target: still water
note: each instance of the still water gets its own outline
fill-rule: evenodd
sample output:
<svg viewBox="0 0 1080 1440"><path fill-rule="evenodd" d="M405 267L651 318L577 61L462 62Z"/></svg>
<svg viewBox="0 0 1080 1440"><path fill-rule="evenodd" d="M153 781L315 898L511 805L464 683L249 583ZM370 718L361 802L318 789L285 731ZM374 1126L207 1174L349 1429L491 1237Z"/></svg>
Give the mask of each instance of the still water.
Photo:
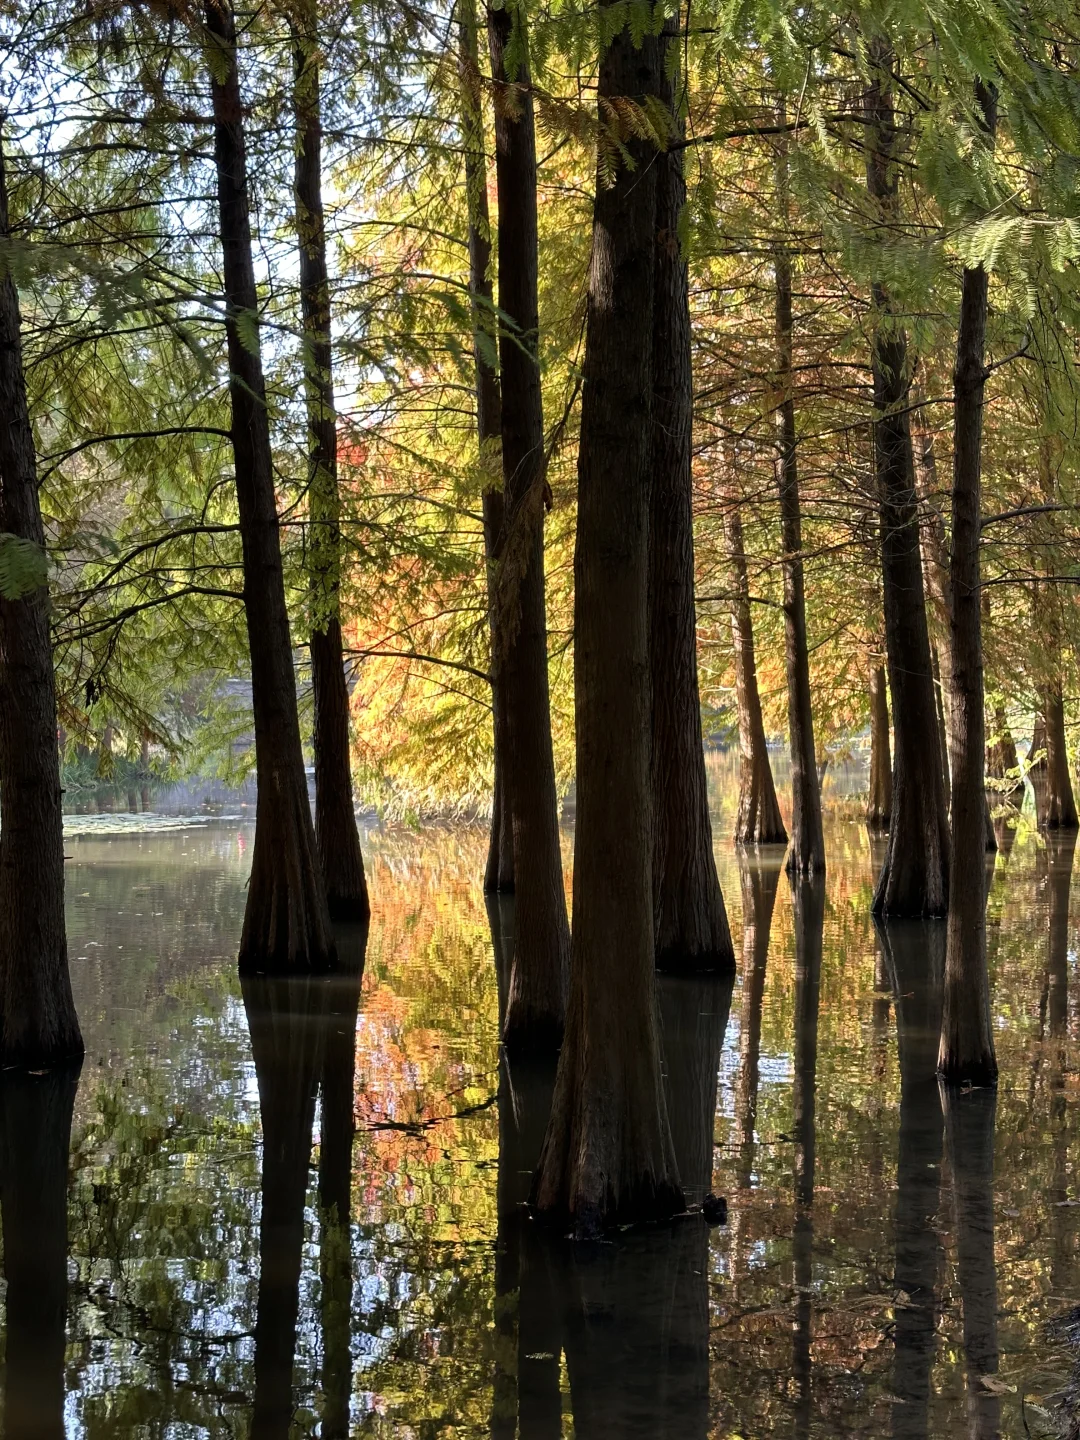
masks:
<svg viewBox="0 0 1080 1440"><path fill-rule="evenodd" d="M728 1197L729 1225L710 1229L698 1217L580 1248L544 1240L520 1208L543 1129L551 1074L500 1063L497 1013L513 938L512 906L486 906L479 887L485 836L474 827L372 832L364 837L374 911L369 934L342 932L343 973L332 981L238 981L234 966L253 834L247 810L227 817L69 816L69 929L74 983L88 1051L80 1076L7 1077L0 1086L5 1314L4 1432L9 1440L91 1437L491 1437L496 1440L621 1437L1019 1437L1073 1434L1055 1414L1074 1361L1046 1324L1080 1304L1080 1176L1077 1166L1080 993L1072 841L1043 842L1026 816L1004 834L989 895L990 951L1002 1086L942 1103L934 1080L943 926L894 927L881 938L867 916L877 858L841 778L827 785L829 877L825 891L793 894L776 855L740 859L730 844L735 795L723 764L713 772L718 861L741 966L736 983L663 981L660 988L669 1105L687 1191Z"/></svg>

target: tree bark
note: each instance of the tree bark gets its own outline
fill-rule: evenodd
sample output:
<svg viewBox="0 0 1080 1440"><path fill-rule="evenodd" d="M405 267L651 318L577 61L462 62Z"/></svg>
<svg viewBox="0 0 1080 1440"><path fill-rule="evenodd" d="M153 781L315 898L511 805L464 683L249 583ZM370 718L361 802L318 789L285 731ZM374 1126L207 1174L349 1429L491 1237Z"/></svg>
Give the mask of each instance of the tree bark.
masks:
<svg viewBox="0 0 1080 1440"><path fill-rule="evenodd" d="M740 788L735 843L739 845L786 844L788 837L778 805L764 731L757 681L750 599L741 518L737 503L730 501L724 512L724 524L731 569L732 599L732 624L736 672L736 684L740 753Z"/></svg>
<svg viewBox="0 0 1080 1440"><path fill-rule="evenodd" d="M911 424L919 426L913 437L914 476L919 505L919 530L923 577L928 609L937 625L927 627L931 635L931 653L938 718L938 732L946 808L951 799L952 750L953 666L950 642L952 607L952 586L947 538L939 501L939 489L933 435L916 418ZM912 387L913 400L921 407L922 395L919 387ZM921 417L921 409L914 413Z"/></svg>
<svg viewBox="0 0 1080 1440"><path fill-rule="evenodd" d="M517 5L489 11L488 32L496 97L495 116L497 181L499 201L499 305L503 318L499 346L502 392L502 447L505 511L497 574L498 635L501 641L510 755L509 784L512 810L517 939L503 1039L512 1050L555 1050L562 1040L568 980L570 940L563 883L550 713L545 602L543 522L546 484L546 465L539 352L538 253L535 128L528 66L525 9ZM505 56L513 34L517 47L517 70L509 76Z"/></svg>
<svg viewBox="0 0 1080 1440"><path fill-rule="evenodd" d="M490 635L494 778L491 825L484 877L484 893L509 893L514 888L513 833L509 778L509 742L496 599L496 575L504 512L501 479L496 484L490 473L497 466L501 472L501 395L495 363L497 336L491 270L491 238L475 0L462 0L459 24L459 70L462 98L462 133L465 156L471 303L472 307L477 430L483 488L482 503Z"/></svg>
<svg viewBox="0 0 1080 1440"><path fill-rule="evenodd" d="M892 775L890 753L889 722L886 673L883 665L875 665L871 671L870 682L870 715L871 737L870 784L866 820L871 830L882 832L887 831L891 822L892 806Z"/></svg>
<svg viewBox="0 0 1080 1440"><path fill-rule="evenodd" d="M944 1004L938 1069L945 1081L985 1085L997 1082L987 966L985 856L988 844L987 806L984 776L985 736L979 550L981 527L981 466L985 380L985 342L989 273L981 266L964 268L954 381L954 464L952 502L951 607L953 785L950 842L950 874ZM992 143L996 117L996 94L979 82L977 89L987 139Z"/></svg>
<svg viewBox="0 0 1080 1440"><path fill-rule="evenodd" d="M881 516L883 593L894 732L893 812L885 861L872 904L878 915L919 917L945 914L948 902L948 831L940 756L925 738L939 733L921 569L919 528L908 417L909 370L906 335L892 317L890 297L883 282L873 282L873 303L882 317L872 338L875 456ZM892 95L893 52L887 40L872 38L867 48L874 75L866 95L868 191L884 224L893 222L899 201L895 156L896 126Z"/></svg>
<svg viewBox="0 0 1080 1440"><path fill-rule="evenodd" d="M714 857L701 728L694 579L692 460L693 389L688 264L679 244L678 223L686 197L681 150L674 149L655 157L657 196L653 331L653 379L649 509L649 641L652 719L653 875L657 966L666 970L735 972L734 950ZM665 67L662 99L675 113L674 84ZM668 19L661 42L668 51L677 33L678 20Z"/></svg>
<svg viewBox="0 0 1080 1440"><path fill-rule="evenodd" d="M1009 782L1007 787L998 793L1008 796L1014 795L1023 790L1023 781L1019 777L1019 759L1004 706L999 704L995 707L992 739L987 740L986 772L992 779Z"/></svg>
<svg viewBox="0 0 1080 1440"><path fill-rule="evenodd" d="M235 20L228 0L205 0L206 35L216 54L210 69L232 411L231 429L244 566L244 596L250 652L258 792L255 839L239 959L242 972L317 969L333 962L334 950L324 884L318 861L301 744L288 614L286 605L265 390L258 340L258 303L252 255L243 117L237 66Z"/></svg>
<svg viewBox="0 0 1080 1440"><path fill-rule="evenodd" d="M341 553L340 504L337 469L337 436L331 332L331 307L322 188L322 137L317 0L302 0L293 32L294 66L294 106L297 134L294 186L298 248L308 438L309 570L312 615L310 642L314 708L315 836L331 920L365 922L371 912L354 809L349 737L349 694L345 677L340 612Z"/></svg>
<svg viewBox="0 0 1080 1440"><path fill-rule="evenodd" d="M8 1440L64 1440L65 1364L68 1276L68 1181L70 1132L80 1070L77 1065L54 1069L47 1074L6 1073L0 1083L0 1211L3 1240L3 1271L6 1284L6 1342L4 1358L4 1433Z"/></svg>
<svg viewBox="0 0 1080 1440"><path fill-rule="evenodd" d="M1065 728L1064 705L1060 675L1044 689L1042 712L1045 723L1046 766L1043 781L1039 821L1041 827L1050 830L1074 831L1080 828L1071 780Z"/></svg>
<svg viewBox="0 0 1080 1440"><path fill-rule="evenodd" d="M0 595L0 1065L40 1068L81 1059L84 1050L70 985L65 924L62 795L47 584L16 597ZM0 530L36 546L44 559L44 532L39 501L35 447L27 403L18 293L9 271L0 281ZM2 147L0 143L0 237L11 234Z"/></svg>
<svg viewBox="0 0 1080 1440"><path fill-rule="evenodd" d="M793 311L791 259L788 250L780 247L775 254L775 312L779 403L776 417L785 623L785 654L788 692L792 790L791 845L786 866L790 874L803 876L824 873L826 865L822 824L820 787L817 767L807 637L793 368ZM787 218L787 152L782 146L778 163L778 189L782 215Z"/></svg>
<svg viewBox="0 0 1080 1440"><path fill-rule="evenodd" d="M534 1190L536 1209L587 1234L613 1222L662 1218L683 1208L661 1083L654 978L647 577L656 175L653 147L632 134L624 138L634 169L601 148L595 197L578 470L579 496L575 566L575 652L577 795L571 983L566 1035L559 1062L552 1113ZM659 40L647 34L637 47L626 29L613 36L600 61L599 104L622 96L641 101L660 92L662 68Z"/></svg>

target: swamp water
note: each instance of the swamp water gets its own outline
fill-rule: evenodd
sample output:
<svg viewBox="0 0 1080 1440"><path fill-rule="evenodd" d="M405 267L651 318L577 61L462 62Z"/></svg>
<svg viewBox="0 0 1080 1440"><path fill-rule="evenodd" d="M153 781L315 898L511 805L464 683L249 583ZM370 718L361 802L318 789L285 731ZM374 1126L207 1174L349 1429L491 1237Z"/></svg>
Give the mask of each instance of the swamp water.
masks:
<svg viewBox="0 0 1080 1440"><path fill-rule="evenodd" d="M1001 1088L942 1103L933 1078L944 925L893 927L882 941L868 915L877 855L837 777L826 785L828 885L793 894L777 855L740 860L730 844L735 794L727 766L714 767L717 853L741 970L735 983L661 981L668 1103L685 1184L696 1199L708 1188L729 1198L729 1225L711 1230L697 1217L585 1247L545 1241L520 1209L542 1131L552 1075L500 1064L497 1011L512 939L512 908L485 904L479 885L486 838L479 828L373 832L364 837L374 911L369 935L341 933L345 972L331 981L239 981L234 971L252 837L250 817L69 816L69 953L88 1053L80 1077L30 1077L0 1086L5 1313L4 1432L10 1440L92 1437L488 1437L515 1440L793 1436L1019 1437L1067 1434L1051 1416L1072 1369L1071 1352L1047 1338L1046 1322L1080 1304L1080 976L1071 842L1043 842L1023 818L994 861L989 938Z"/></svg>

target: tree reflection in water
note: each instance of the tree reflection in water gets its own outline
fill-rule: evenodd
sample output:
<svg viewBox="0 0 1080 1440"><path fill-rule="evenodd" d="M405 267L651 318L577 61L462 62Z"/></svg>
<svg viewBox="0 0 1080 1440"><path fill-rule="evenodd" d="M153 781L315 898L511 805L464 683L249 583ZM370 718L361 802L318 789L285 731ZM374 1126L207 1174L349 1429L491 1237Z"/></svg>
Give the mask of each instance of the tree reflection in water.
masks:
<svg viewBox="0 0 1080 1440"><path fill-rule="evenodd" d="M4 1433L7 1440L64 1440L64 1426L68 1224L67 1201L70 1132L79 1071L76 1067L35 1074L8 1070L0 1078L0 1208L2 1219L4 1276L6 1283L6 1341L4 1361Z"/></svg>
<svg viewBox="0 0 1080 1440"><path fill-rule="evenodd" d="M793 1113L795 1217L793 1239L793 1265L795 1298L792 1367L795 1390L795 1434L801 1439L810 1434L813 1411L812 1337L813 1316L813 1209L816 1151L816 1096L819 1010L825 905L825 885L821 876L795 880L792 885L795 933L795 1011Z"/></svg>

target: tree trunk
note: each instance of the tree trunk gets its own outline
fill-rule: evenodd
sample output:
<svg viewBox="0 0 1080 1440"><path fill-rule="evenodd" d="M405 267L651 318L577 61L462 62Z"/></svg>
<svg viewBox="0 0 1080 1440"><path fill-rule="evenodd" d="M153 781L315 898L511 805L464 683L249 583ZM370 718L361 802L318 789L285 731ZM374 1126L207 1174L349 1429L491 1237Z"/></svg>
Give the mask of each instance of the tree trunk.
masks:
<svg viewBox="0 0 1080 1440"><path fill-rule="evenodd" d="M654 148L636 136L623 137L634 168L600 151L595 197L578 470L579 495L575 565L575 652L577 795L571 985L565 1041L560 1056L552 1114L534 1190L535 1208L587 1234L613 1222L662 1218L683 1208L661 1083L654 974L647 578L656 172ZM609 119L611 97L646 98L660 93L662 66L659 41L647 34L639 45L622 29L602 54L598 97Z"/></svg>
<svg viewBox="0 0 1080 1440"><path fill-rule="evenodd" d="M953 1179L958 1282L963 1304L963 1327L969 1436L994 1440L1001 1435L1001 1392L983 1383L998 1371L997 1300L993 1189L996 1089L978 1087L968 1092L950 1086L943 1089L947 1152Z"/></svg>
<svg viewBox="0 0 1080 1440"><path fill-rule="evenodd" d="M789 874L807 876L825 871L825 856L811 695L806 618L793 371L793 312L791 260L787 249L780 248L774 257L776 337L780 399L777 413L778 473L782 543L786 662L792 783L791 845L787 863ZM778 190L782 213L787 214L787 152L782 146L778 163Z"/></svg>
<svg viewBox="0 0 1080 1440"><path fill-rule="evenodd" d="M736 671L736 683L740 754L740 788L735 843L740 845L787 844L787 835L777 800L766 742L758 691L748 579L740 512L737 504L730 500L724 512L724 525L731 567L732 601L732 624Z"/></svg>
<svg viewBox="0 0 1080 1440"><path fill-rule="evenodd" d="M988 843L987 806L984 777L985 737L979 553L981 526L981 458L985 380L985 339L989 277L983 265L964 268L954 381L954 472L952 497L951 610L953 777L949 895L944 1005L938 1069L945 1080L979 1085L994 1084L997 1076L987 971L985 855ZM976 85L987 136L992 140L996 115L996 96L980 84Z"/></svg>
<svg viewBox="0 0 1080 1440"><path fill-rule="evenodd" d="M471 303L472 307L477 428L483 486L482 503L490 635L494 778L491 827L484 879L484 893L506 893L514 890L513 833L509 778L509 744L496 601L495 580L504 513L500 473L497 483L490 472L501 467L501 396L495 363L497 327L490 268L491 240L475 0L462 0L459 24L459 70L462 99L462 133L465 152Z"/></svg>
<svg viewBox="0 0 1080 1440"><path fill-rule="evenodd" d="M307 976L277 977L243 975L242 988L258 1088L262 1129L262 1195L259 1240L260 1266L254 1342L254 1387L251 1435L259 1440L288 1440L294 1411L292 1385L313 1122L324 1040L322 982Z"/></svg>
<svg viewBox="0 0 1080 1440"><path fill-rule="evenodd" d="M82 1058L83 1044L70 985L64 912L64 874L62 800L55 687L47 583L16 597L0 595L0 1066L45 1067ZM18 295L10 271L0 277L0 524L0 530L36 546L44 559L44 533L39 501L34 442L27 404ZM0 238L10 234L3 151L0 143Z"/></svg>
<svg viewBox="0 0 1080 1440"><path fill-rule="evenodd" d="M510 755L509 784L512 810L517 939L503 1039L510 1049L556 1050L562 1040L568 979L570 940L563 883L550 713L545 602L543 519L547 480L538 338L538 249L535 133L529 73L524 49L515 52L518 64L513 76L508 75L505 58L515 24L519 46L524 41L525 9L489 10L489 36L495 104L496 162L499 203L499 304L501 315L502 448L505 512L497 575L498 637L501 641Z"/></svg>
<svg viewBox="0 0 1080 1440"><path fill-rule="evenodd" d="M901 916L944 915L948 901L948 830L941 763L937 748L925 743L938 729L921 566L918 515L913 477L913 459L907 409L909 383L906 335L892 316L889 294L880 280L873 285L873 302L882 317L872 339L875 454L881 514L882 569L886 635L894 730L893 811L885 862L872 903L876 915ZM867 46L874 76L866 95L868 191L886 225L894 220L898 201L892 85L893 52L888 42L876 37Z"/></svg>
<svg viewBox="0 0 1080 1440"><path fill-rule="evenodd" d="M744 1190L751 1186L755 1148L762 1012L771 926L779 875L778 869L745 863L740 868L743 910L742 1006L739 1033L739 1069L735 1101L735 1111L740 1140L737 1180L739 1189Z"/></svg>
<svg viewBox="0 0 1080 1440"><path fill-rule="evenodd" d="M328 1440L349 1440L352 1381L351 1331L353 1278L351 1224L352 1156L355 1133L355 1070L356 1032L368 931L366 926L353 926L337 931L338 972L324 983L328 989L323 1014L324 1039L320 1078L320 1130L318 1184L320 1228L320 1304L323 1336L321 1436Z"/></svg>
<svg viewBox="0 0 1080 1440"><path fill-rule="evenodd" d="M951 666L947 659L942 663L947 654L947 647L931 644L931 662L937 718L936 733L940 758L945 806L947 811L951 803L951 780L948 713L951 708ZM947 667L950 676L948 684L942 676Z"/></svg>
<svg viewBox="0 0 1080 1440"><path fill-rule="evenodd" d="M891 822L892 804L892 775L890 755L889 721L886 674L883 665L874 665L870 678L870 710L871 744L869 794L866 816L867 825L874 831L887 831Z"/></svg>
<svg viewBox="0 0 1080 1440"><path fill-rule="evenodd" d="M946 808L950 804L953 757L953 686L952 681L953 665L950 644L952 605L952 586L947 538L941 509L933 435L921 423L921 388L912 387L912 398L919 407L911 424L918 427L913 439L914 476L919 505L919 526L923 579L928 608L936 623L928 627L932 636L931 651L939 726L938 730Z"/></svg>
<svg viewBox="0 0 1080 1440"><path fill-rule="evenodd" d="M942 1260L942 1245L934 1223L939 1207L944 1130L941 1103L934 1073L941 1020L945 937L940 926L896 921L878 934L886 955L895 1007L901 1088L897 1172L894 1289L908 1298L895 1312L892 1431L893 1440L926 1440L929 1432L929 1413L939 1305L938 1289Z"/></svg>
<svg viewBox="0 0 1080 1440"><path fill-rule="evenodd" d="M1028 772L1044 771L1046 766L1046 758L1045 754L1047 742L1046 724L1044 715L1041 710L1036 712L1034 719L1032 738L1028 751Z"/></svg>
<svg viewBox="0 0 1080 1440"><path fill-rule="evenodd" d="M657 966L669 970L735 972L734 951L714 858L701 728L695 610L692 469L692 378L688 264L679 244L678 223L687 196L680 150L655 157L657 200L653 334L653 382L649 509L649 641L652 718L653 876ZM665 69L663 103L674 109L674 84ZM677 31L677 20L667 20L662 43L669 48Z"/></svg>
<svg viewBox="0 0 1080 1440"><path fill-rule="evenodd" d="M1012 736L1004 706L999 704L994 709L993 735L987 742L986 770L991 779L1009 782L999 793L1010 797L1023 790L1023 781L1018 777L1019 763L1015 742Z"/></svg>
<svg viewBox="0 0 1080 1440"><path fill-rule="evenodd" d="M66 1066L44 1074L6 1073L0 1082L0 1210L3 1240L3 1271L6 1284L6 1334L3 1411L5 1440L64 1440L65 1364L68 1275L67 1214L70 1130L79 1076L78 1066Z"/></svg>
<svg viewBox="0 0 1080 1440"><path fill-rule="evenodd" d="M1043 691L1043 712L1046 730L1046 764L1043 801L1039 822L1042 828L1049 830L1076 830L1080 828L1071 780L1065 728L1064 705L1060 676Z"/></svg>
<svg viewBox="0 0 1080 1440"><path fill-rule="evenodd" d="M1047 839L1045 852L1048 870L1047 1020L1050 1039L1065 1040L1068 1011L1069 946L1068 942L1070 889L1077 838L1075 832L1064 832Z"/></svg>
<svg viewBox="0 0 1080 1440"><path fill-rule="evenodd" d="M341 545L336 418L331 340L331 308L322 189L322 139L317 0L302 0L293 32L295 76L294 104L297 132L294 189L297 227L308 440L309 568L312 618L310 644L314 704L315 834L331 919L366 922L370 909L354 809L349 740L349 696L345 676L340 614Z"/></svg>
<svg viewBox="0 0 1080 1440"><path fill-rule="evenodd" d="M228 0L206 0L207 37L218 51L210 68L232 410L232 439L244 566L244 596L250 652L258 792L255 839L239 960L242 971L300 970L328 965L335 956L324 885L318 862L301 744L288 614L286 606L265 389L257 336L259 310L252 257L242 105L237 68L235 22Z"/></svg>

